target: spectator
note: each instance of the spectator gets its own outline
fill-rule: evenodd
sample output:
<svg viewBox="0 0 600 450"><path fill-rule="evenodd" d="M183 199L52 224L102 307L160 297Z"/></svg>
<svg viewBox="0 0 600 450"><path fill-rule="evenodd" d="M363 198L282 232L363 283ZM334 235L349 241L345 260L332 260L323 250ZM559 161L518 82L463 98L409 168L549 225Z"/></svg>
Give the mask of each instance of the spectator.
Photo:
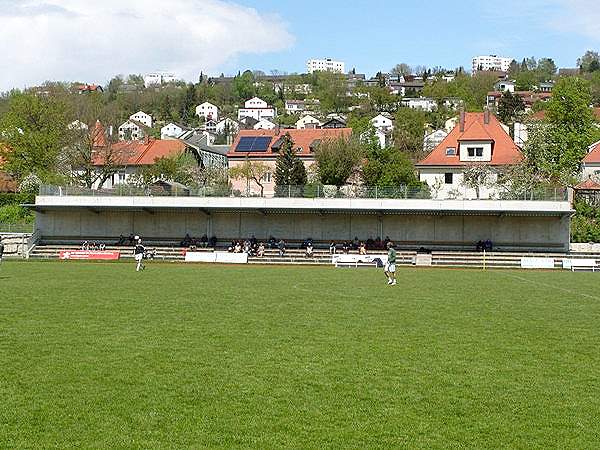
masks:
<svg viewBox="0 0 600 450"><path fill-rule="evenodd" d="M250 242L251 246L256 246L257 242L257 240L254 234L253 234L250 239Z"/></svg>
<svg viewBox="0 0 600 450"><path fill-rule="evenodd" d="M127 239L121 234L118 241L116 245L119 246L124 246L127 241Z"/></svg>
<svg viewBox="0 0 600 450"><path fill-rule="evenodd" d="M284 240L282 239L281 239L278 244L279 256L281 257L285 256L286 250L286 245Z"/></svg>
<svg viewBox="0 0 600 450"><path fill-rule="evenodd" d="M184 238L180 243L180 246L183 247L188 247L191 245L192 241L192 240L189 234L186 234Z"/></svg>
<svg viewBox="0 0 600 450"><path fill-rule="evenodd" d="M312 242L309 242L306 248L305 256L308 258L312 258L313 256L313 247Z"/></svg>
<svg viewBox="0 0 600 450"><path fill-rule="evenodd" d="M336 254L336 244L333 240L332 242L331 240L329 248L329 253L332 255Z"/></svg>
<svg viewBox="0 0 600 450"><path fill-rule="evenodd" d="M242 247L240 242L239 241L235 243L234 248L234 253L241 253L242 251Z"/></svg>
<svg viewBox="0 0 600 450"><path fill-rule="evenodd" d="M133 233L131 233L128 238L128 241L129 245L134 245L135 243L135 237Z"/></svg>
<svg viewBox="0 0 600 450"><path fill-rule="evenodd" d="M218 240L216 236L212 236L209 241L209 246L212 248L216 248L217 246Z"/></svg>
<svg viewBox="0 0 600 450"><path fill-rule="evenodd" d="M258 246L257 252L257 256L261 258L264 257L265 251L265 245L261 242Z"/></svg>
<svg viewBox="0 0 600 450"><path fill-rule="evenodd" d="M348 254L350 250L350 246L349 246L348 242L344 242L342 247L343 253Z"/></svg>
<svg viewBox="0 0 600 450"><path fill-rule="evenodd" d="M359 254L361 255L365 255L367 254L366 247L364 242L361 242L359 245Z"/></svg>
<svg viewBox="0 0 600 450"><path fill-rule="evenodd" d="M359 238L355 236L354 240L352 244L353 251L354 250L358 250L360 243L358 239Z"/></svg>
<svg viewBox="0 0 600 450"><path fill-rule="evenodd" d="M493 249L493 245L491 240L487 239L484 243L484 249L487 251L491 252Z"/></svg>
<svg viewBox="0 0 600 450"><path fill-rule="evenodd" d="M208 238L206 234L204 234L201 238L200 240L202 248L206 248L208 245Z"/></svg>
<svg viewBox="0 0 600 450"><path fill-rule="evenodd" d="M270 236L268 242L268 247L272 249L276 247L276 239L272 236Z"/></svg>

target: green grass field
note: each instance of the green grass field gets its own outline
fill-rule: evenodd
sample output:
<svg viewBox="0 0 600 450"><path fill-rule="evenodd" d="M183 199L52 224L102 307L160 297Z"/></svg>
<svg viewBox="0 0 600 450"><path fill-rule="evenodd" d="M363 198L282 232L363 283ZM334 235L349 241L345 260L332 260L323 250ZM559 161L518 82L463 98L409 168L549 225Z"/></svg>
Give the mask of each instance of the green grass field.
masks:
<svg viewBox="0 0 600 450"><path fill-rule="evenodd" d="M196 266L150 264L145 273L135 273L132 263L115 264L12 262L0 266L0 448L303 448L600 448L600 274L587 273L400 269L398 287L387 287L382 271L328 268Z"/></svg>

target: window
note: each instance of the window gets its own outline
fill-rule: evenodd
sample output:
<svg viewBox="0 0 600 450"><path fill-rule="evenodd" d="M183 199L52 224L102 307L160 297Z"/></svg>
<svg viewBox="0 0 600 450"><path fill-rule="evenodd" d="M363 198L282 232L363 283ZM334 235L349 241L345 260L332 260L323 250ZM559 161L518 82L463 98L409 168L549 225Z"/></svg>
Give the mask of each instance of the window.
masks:
<svg viewBox="0 0 600 450"><path fill-rule="evenodd" d="M262 180L264 182L270 183L272 178L272 174L269 172L268 172L263 175Z"/></svg>
<svg viewBox="0 0 600 450"><path fill-rule="evenodd" d="M448 147L446 150L446 155L448 156L452 156L456 155L456 149L452 147Z"/></svg>
<svg viewBox="0 0 600 450"><path fill-rule="evenodd" d="M483 157L483 148L481 147L470 147L466 150L468 151L468 156L471 157Z"/></svg>
<svg viewBox="0 0 600 450"><path fill-rule="evenodd" d="M453 173L445 173L444 177L445 179L445 184L453 184Z"/></svg>

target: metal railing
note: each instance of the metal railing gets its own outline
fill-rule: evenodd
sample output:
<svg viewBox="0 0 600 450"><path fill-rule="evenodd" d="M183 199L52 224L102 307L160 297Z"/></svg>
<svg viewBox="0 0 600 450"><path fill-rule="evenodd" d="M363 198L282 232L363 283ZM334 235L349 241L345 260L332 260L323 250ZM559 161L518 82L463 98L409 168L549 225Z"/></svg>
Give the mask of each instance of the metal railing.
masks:
<svg viewBox="0 0 600 450"><path fill-rule="evenodd" d="M29 234L33 233L34 229L34 223L16 224L10 224L0 223L0 233L21 234Z"/></svg>
<svg viewBox="0 0 600 450"><path fill-rule="evenodd" d="M44 185L40 187L40 195L45 196L156 196L181 197L230 197L290 198L395 199L430 199L443 201L450 200L508 200L531 201L568 201L568 192L566 188L542 187L519 192L505 191L499 189L488 191L478 197L474 189L455 189L450 192L432 192L427 188L414 188L406 186L386 187L375 187L348 185L339 187L330 185L308 184L303 186L277 186L272 190L264 190L262 194L257 186L253 186L252 190L242 191L234 189L229 186L210 186L195 188L175 188L169 189L153 187L143 188L127 185L118 186L112 189L102 189L98 190L73 186L56 186Z"/></svg>

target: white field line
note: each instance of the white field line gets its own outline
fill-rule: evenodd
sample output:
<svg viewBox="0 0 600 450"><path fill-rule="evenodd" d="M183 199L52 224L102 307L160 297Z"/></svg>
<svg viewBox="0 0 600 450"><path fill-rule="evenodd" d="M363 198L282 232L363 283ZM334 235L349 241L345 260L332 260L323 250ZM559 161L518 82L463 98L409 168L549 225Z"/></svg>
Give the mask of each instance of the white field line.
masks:
<svg viewBox="0 0 600 450"><path fill-rule="evenodd" d="M570 294L587 298L600 301L600 297L595 296L588 294L580 292L554 285L525 278L513 274L503 273L503 275L525 282L542 286L553 289L556 289Z"/></svg>

